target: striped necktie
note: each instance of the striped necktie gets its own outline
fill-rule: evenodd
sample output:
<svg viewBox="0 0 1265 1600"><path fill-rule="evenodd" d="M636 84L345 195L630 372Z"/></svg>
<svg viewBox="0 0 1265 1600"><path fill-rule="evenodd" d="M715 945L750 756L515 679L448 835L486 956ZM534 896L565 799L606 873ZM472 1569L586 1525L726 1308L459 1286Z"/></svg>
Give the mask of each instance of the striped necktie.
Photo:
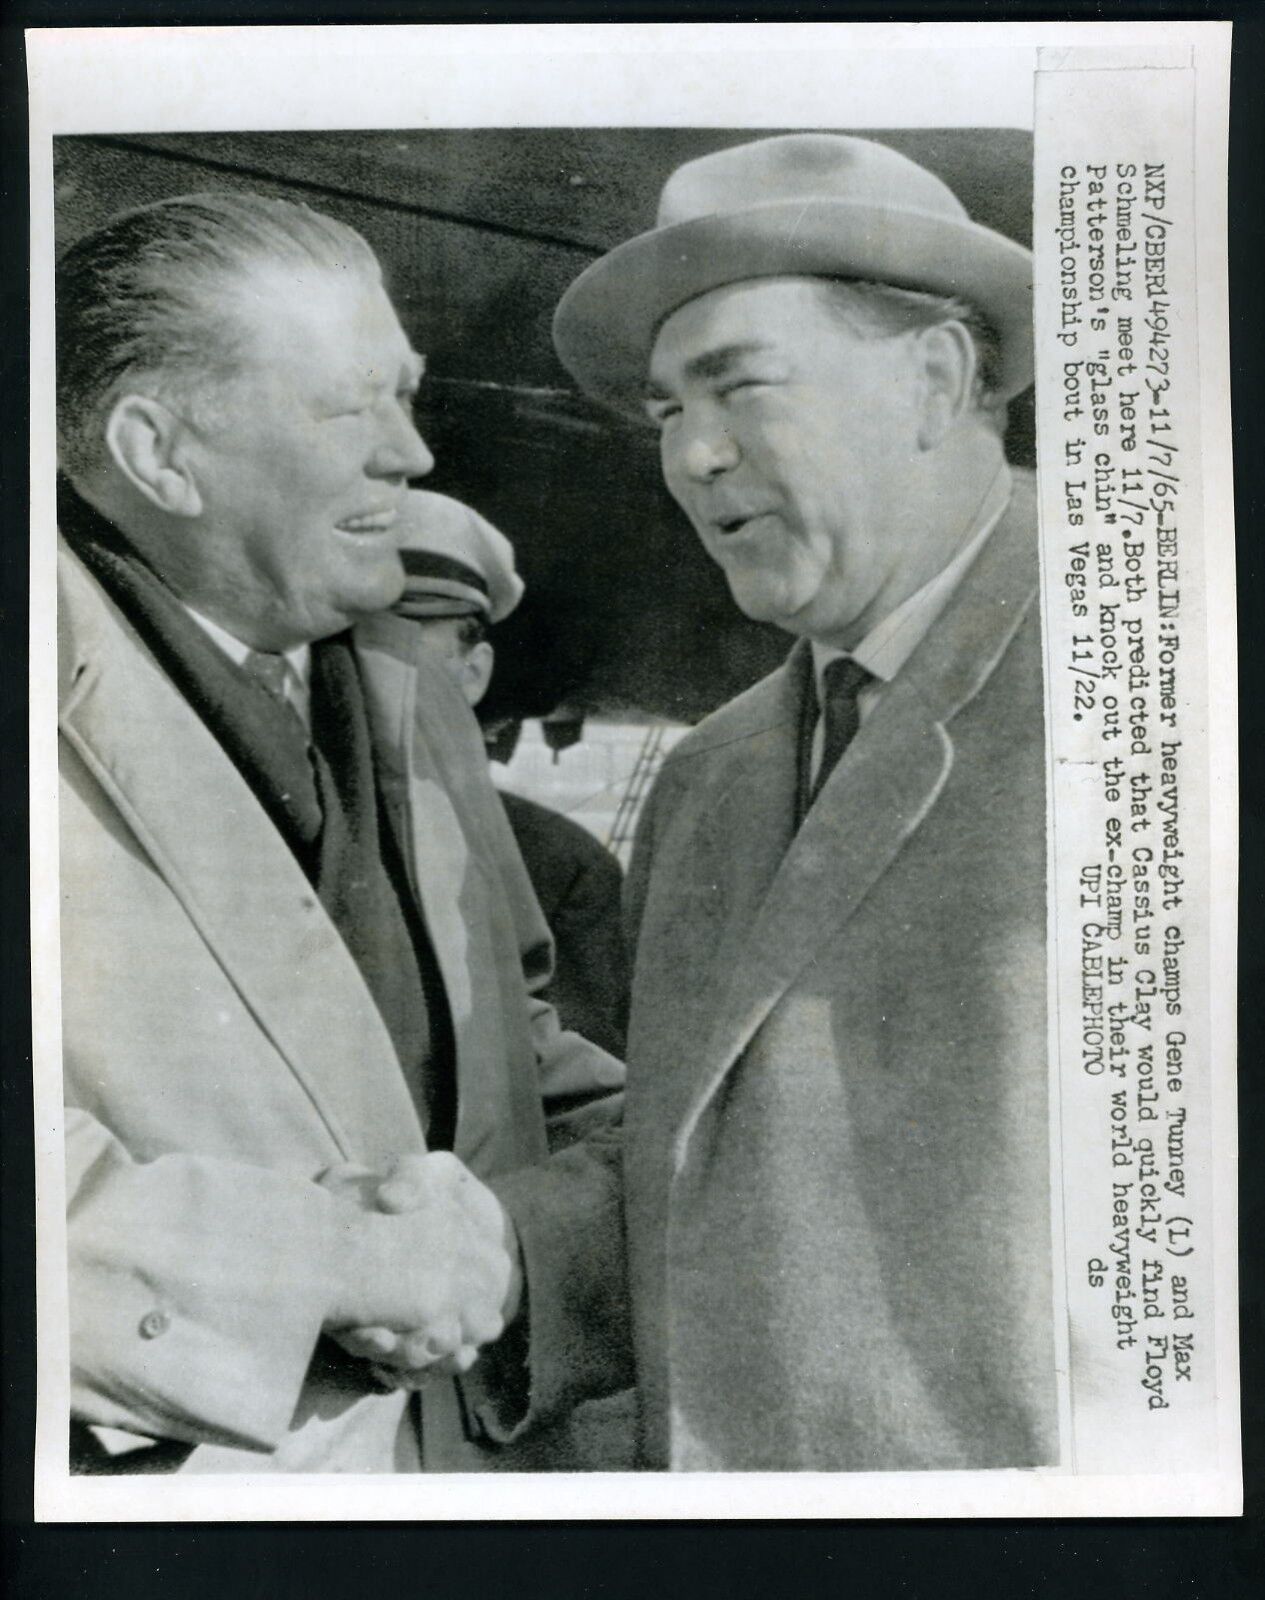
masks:
<svg viewBox="0 0 1265 1600"><path fill-rule="evenodd" d="M242 670L263 689L286 708L304 728L305 736L308 732L302 716L287 692L287 687L292 669L285 656L278 653L251 650L242 663Z"/></svg>

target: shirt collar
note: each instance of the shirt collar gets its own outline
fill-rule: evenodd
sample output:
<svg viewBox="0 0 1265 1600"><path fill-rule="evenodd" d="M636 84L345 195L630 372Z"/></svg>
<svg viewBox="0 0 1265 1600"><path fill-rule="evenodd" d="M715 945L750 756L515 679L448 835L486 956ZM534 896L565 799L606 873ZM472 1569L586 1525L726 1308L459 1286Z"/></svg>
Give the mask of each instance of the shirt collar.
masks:
<svg viewBox="0 0 1265 1600"><path fill-rule="evenodd" d="M895 677L947 604L976 554L999 522L1011 496L1012 483L1009 467L1003 462L984 497L962 548L937 575L879 621L850 653L814 640L810 643L819 701L825 667L831 661L849 654L883 683Z"/></svg>
<svg viewBox="0 0 1265 1600"><path fill-rule="evenodd" d="M252 648L229 633L223 627L190 606L185 605L186 612L239 668L253 652ZM301 686L307 687L309 681L310 669L310 644L302 643L281 654Z"/></svg>

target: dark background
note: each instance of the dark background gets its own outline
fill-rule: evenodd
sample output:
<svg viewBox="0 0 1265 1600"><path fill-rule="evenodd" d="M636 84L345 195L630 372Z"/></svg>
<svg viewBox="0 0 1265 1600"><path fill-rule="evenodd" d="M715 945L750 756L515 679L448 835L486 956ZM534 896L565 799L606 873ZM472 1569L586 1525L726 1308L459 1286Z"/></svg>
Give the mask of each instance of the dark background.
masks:
<svg viewBox="0 0 1265 1600"><path fill-rule="evenodd" d="M493 130L62 137L55 145L57 237L61 248L120 209L180 193L239 187L302 200L357 227L378 253L405 329L429 361L416 416L438 463L427 485L470 501L515 541L528 598L497 636L497 671L484 715L540 715L559 702L636 720L655 715L693 722L773 668L787 652L787 636L740 616L726 583L661 485L655 435L583 399L553 353L549 325L564 289L593 258L652 225L659 191L670 172L687 159L753 138L752 130ZM953 130L873 134L941 175L977 220L1030 245L1032 139L1026 130ZM1012 406L1010 458L1024 465L1034 459L1031 393Z"/></svg>

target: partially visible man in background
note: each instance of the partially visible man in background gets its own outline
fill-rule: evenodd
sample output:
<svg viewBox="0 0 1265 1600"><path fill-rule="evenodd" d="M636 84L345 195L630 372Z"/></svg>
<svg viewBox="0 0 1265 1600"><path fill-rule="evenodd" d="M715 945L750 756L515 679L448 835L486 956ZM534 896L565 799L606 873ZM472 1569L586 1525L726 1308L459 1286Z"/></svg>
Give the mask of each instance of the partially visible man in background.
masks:
<svg viewBox="0 0 1265 1600"><path fill-rule="evenodd" d="M628 979L621 910L623 875L617 859L582 826L542 804L503 789L498 792L554 942L553 978L539 995L555 1007L562 1024L622 1059L627 1019ZM452 675L472 708L479 707L495 671L495 649L487 631L513 613L523 594L510 542L479 513L447 496L416 488L407 495L401 522L405 590L394 610L418 623L424 644Z"/></svg>
<svg viewBox="0 0 1265 1600"><path fill-rule="evenodd" d="M1032 382L1030 253L976 223L939 178L883 144L836 134L761 139L688 162L664 186L657 226L592 264L563 297L554 326L560 355L587 392L631 412L642 406L658 430L664 479L744 612L797 638L785 666L704 721L668 757L640 822L629 885L636 949L624 1164L644 1461L674 1469L936 1469L1034 1466L1056 1460L1047 1109L1044 707L1034 485L1003 459L1004 404Z"/></svg>
<svg viewBox="0 0 1265 1600"><path fill-rule="evenodd" d="M398 522L408 483L433 465L411 417L422 366L397 320L372 249L349 227L303 206L241 192L181 197L119 215L65 253L58 276L62 973L73 1414L84 1468L341 1471L570 1466L566 1416L577 1398L626 1382L617 1154L611 1137L574 1143L552 1160L540 1082L618 1089L621 1066L559 1025L528 985L548 980L548 936L492 787L472 717L446 673L420 657L414 628L389 612L403 589Z"/></svg>

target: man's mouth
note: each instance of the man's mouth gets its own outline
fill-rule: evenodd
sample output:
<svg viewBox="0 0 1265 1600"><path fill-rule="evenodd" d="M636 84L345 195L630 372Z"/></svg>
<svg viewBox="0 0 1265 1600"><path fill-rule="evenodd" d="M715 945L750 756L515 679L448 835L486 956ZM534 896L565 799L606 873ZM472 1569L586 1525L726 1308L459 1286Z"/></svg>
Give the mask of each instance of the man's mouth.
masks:
<svg viewBox="0 0 1265 1600"><path fill-rule="evenodd" d="M722 516L715 516L710 519L711 526L722 539L734 537L769 513L758 511L745 511Z"/></svg>
<svg viewBox="0 0 1265 1600"><path fill-rule="evenodd" d="M341 520L334 525L338 531L355 536L373 536L388 532L395 524L398 519L399 513L397 507L383 510L362 513Z"/></svg>

